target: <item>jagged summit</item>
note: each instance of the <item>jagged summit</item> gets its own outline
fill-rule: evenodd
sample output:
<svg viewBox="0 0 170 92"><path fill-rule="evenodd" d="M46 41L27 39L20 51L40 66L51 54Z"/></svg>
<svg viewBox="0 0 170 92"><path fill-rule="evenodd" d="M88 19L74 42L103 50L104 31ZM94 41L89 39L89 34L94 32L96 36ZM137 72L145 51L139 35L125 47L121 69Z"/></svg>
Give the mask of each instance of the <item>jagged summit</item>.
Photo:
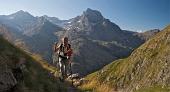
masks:
<svg viewBox="0 0 170 92"><path fill-rule="evenodd" d="M27 13L29 12L22 10L20 10L15 13L17 13L24 14L22 13Z"/></svg>
<svg viewBox="0 0 170 92"><path fill-rule="evenodd" d="M47 17L42 16L40 17L38 17L38 21L41 23L50 22L45 18Z"/></svg>
<svg viewBox="0 0 170 92"><path fill-rule="evenodd" d="M83 12L83 15L81 15L85 17L89 19L87 20L90 20L92 22L98 22L103 20L103 16L102 15L99 11L90 9L91 8L87 8L87 10Z"/></svg>
<svg viewBox="0 0 170 92"><path fill-rule="evenodd" d="M54 20L58 20L59 22L60 19L56 17L51 17L47 15L43 15L43 17L47 18L45 19Z"/></svg>
<svg viewBox="0 0 170 92"><path fill-rule="evenodd" d="M21 11L17 11L17 12L10 15L9 14L10 17L19 18L29 18L30 19L35 17L26 11L20 10Z"/></svg>
<svg viewBox="0 0 170 92"><path fill-rule="evenodd" d="M55 17L51 17L47 15L43 15L44 19L45 18L52 23L59 26L63 27L64 25L68 20L60 20L59 18Z"/></svg>

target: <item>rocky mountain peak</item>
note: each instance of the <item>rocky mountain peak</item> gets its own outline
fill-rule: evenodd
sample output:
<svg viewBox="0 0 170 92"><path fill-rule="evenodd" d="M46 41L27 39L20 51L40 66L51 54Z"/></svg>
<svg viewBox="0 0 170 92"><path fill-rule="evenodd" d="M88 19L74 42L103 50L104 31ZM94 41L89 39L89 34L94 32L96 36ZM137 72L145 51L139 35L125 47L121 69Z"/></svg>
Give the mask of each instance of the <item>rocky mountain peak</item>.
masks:
<svg viewBox="0 0 170 92"><path fill-rule="evenodd" d="M55 20L56 21L60 21L60 19L56 17L50 17L46 15L43 15L43 17L49 20L54 21Z"/></svg>
<svg viewBox="0 0 170 92"><path fill-rule="evenodd" d="M22 10L18 11L17 12L10 15L8 16L15 18L27 18L31 19L32 18L33 20L34 16L27 12Z"/></svg>
<svg viewBox="0 0 170 92"><path fill-rule="evenodd" d="M102 15L99 11L90 9L89 7L85 12L84 10L82 17L88 18L87 19L91 22L98 22L103 20L104 19Z"/></svg>
<svg viewBox="0 0 170 92"><path fill-rule="evenodd" d="M42 17L38 17L38 21L41 23L44 23L48 21L44 16L40 16Z"/></svg>
<svg viewBox="0 0 170 92"><path fill-rule="evenodd" d="M63 27L63 25L66 24L64 23L68 21L66 20L60 20L59 18L55 17L50 17L46 15L44 15L42 16L50 22L56 25Z"/></svg>

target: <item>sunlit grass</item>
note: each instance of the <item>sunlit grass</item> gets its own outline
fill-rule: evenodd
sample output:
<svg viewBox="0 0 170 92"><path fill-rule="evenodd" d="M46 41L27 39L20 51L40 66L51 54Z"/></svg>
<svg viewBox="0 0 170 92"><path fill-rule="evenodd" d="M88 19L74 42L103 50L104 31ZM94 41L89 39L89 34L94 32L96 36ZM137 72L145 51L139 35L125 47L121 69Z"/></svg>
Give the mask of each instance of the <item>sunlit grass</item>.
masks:
<svg viewBox="0 0 170 92"><path fill-rule="evenodd" d="M157 86L153 87L142 88L134 92L170 92L170 87L166 87Z"/></svg>

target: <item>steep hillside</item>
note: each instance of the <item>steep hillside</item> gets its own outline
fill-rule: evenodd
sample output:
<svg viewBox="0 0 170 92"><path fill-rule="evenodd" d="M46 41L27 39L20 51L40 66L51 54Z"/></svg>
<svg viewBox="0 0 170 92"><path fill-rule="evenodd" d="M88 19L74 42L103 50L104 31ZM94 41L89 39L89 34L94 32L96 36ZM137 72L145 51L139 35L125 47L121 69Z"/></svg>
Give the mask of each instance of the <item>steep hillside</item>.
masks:
<svg viewBox="0 0 170 92"><path fill-rule="evenodd" d="M15 47L7 41L0 37L0 92L5 92L5 90L9 90L10 88L14 87L14 88L10 90L16 90L13 92L65 92L67 91L67 87L63 84L59 82L56 79L49 75L49 71L48 71L41 66L40 63L39 63L24 52L19 49ZM11 72L19 65L18 61L19 62L21 58L23 58L25 59L25 63L23 63L25 67L25 68L22 69L23 73L23 79L19 77L18 77L15 77L20 75L16 72ZM48 68L50 68L50 66L48 65L44 65ZM17 78L18 78L20 79L18 80ZM9 91L12 92L14 91Z"/></svg>
<svg viewBox="0 0 170 92"><path fill-rule="evenodd" d="M99 71L87 76L87 79L90 81L81 87L85 90L93 90L93 89L97 91L102 92L105 90L105 92L119 91L122 92L133 92L137 90L139 90L136 92L155 92L156 88L159 92L169 92L170 90L170 26L168 26L162 31L157 34L152 38L133 52L128 58L117 60L110 64L105 67Z"/></svg>

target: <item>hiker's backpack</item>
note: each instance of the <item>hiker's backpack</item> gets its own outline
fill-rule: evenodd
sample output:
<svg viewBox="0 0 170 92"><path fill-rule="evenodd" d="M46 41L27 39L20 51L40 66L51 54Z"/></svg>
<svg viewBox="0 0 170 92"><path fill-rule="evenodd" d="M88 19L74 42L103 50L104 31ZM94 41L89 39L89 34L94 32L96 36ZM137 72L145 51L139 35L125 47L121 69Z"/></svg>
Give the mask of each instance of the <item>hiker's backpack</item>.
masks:
<svg viewBox="0 0 170 92"><path fill-rule="evenodd" d="M56 65L58 64L59 60L59 56L63 58L63 59L67 59L66 55L67 56L71 56L72 54L72 50L67 53L63 54L65 53L62 53L64 48L63 44L60 44L59 49L57 53L54 53L53 58L53 64ZM57 43L55 43L54 51L56 52L55 49L57 47ZM71 47L70 43L69 45L68 43L68 48L66 49L70 49Z"/></svg>
<svg viewBox="0 0 170 92"><path fill-rule="evenodd" d="M70 51L68 50L71 49L71 45L69 44L68 43L67 50L68 51L70 52L65 53L64 52L64 45L62 44L60 45L59 54L62 54L65 56L71 56L72 52L72 50ZM63 53L61 53L61 52L62 52Z"/></svg>

